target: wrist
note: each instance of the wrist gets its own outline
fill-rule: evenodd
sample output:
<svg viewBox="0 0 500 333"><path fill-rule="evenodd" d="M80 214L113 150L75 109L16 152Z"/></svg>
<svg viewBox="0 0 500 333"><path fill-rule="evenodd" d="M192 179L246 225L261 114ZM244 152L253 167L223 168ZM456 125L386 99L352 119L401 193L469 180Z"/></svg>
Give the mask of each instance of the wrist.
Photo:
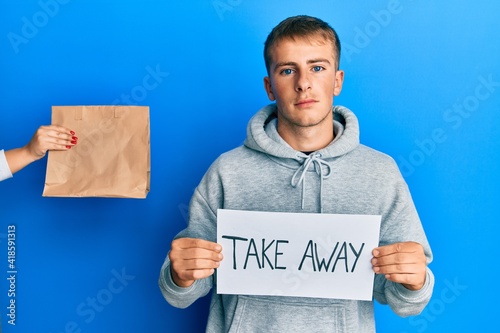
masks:
<svg viewBox="0 0 500 333"><path fill-rule="evenodd" d="M27 161L28 159L30 163L38 160L44 157L45 155L45 153L43 152L39 152L31 146L31 144L30 143L23 147L23 148L27 157Z"/></svg>
<svg viewBox="0 0 500 333"><path fill-rule="evenodd" d="M417 291L421 289L422 289L425 284L425 280L420 284L416 285L410 284L401 284L407 289L413 291Z"/></svg>
<svg viewBox="0 0 500 333"><path fill-rule="evenodd" d="M172 280L177 286L185 288L189 287L196 281L192 280L182 280L178 275L173 269L171 265L170 267L170 272Z"/></svg>
<svg viewBox="0 0 500 333"><path fill-rule="evenodd" d="M29 164L39 159L41 157L39 157L30 149L29 145L23 146L25 147L20 148L23 160L27 163L25 164Z"/></svg>

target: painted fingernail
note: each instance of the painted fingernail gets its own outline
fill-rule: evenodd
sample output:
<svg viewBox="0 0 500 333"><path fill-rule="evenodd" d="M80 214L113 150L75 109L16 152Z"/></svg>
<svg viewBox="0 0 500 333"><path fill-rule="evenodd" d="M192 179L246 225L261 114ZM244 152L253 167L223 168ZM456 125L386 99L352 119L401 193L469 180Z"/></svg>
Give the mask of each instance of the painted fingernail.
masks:
<svg viewBox="0 0 500 333"><path fill-rule="evenodd" d="M74 140L70 142L73 144L76 144L77 142L78 141Z"/></svg>
<svg viewBox="0 0 500 333"><path fill-rule="evenodd" d="M78 137L74 136L72 136L72 139L76 141L77 139L78 141Z"/></svg>
<svg viewBox="0 0 500 333"><path fill-rule="evenodd" d="M75 135L75 132L74 131L70 131L71 136L72 135Z"/></svg>
<svg viewBox="0 0 500 333"><path fill-rule="evenodd" d="M71 149L71 146L66 146L67 149Z"/></svg>

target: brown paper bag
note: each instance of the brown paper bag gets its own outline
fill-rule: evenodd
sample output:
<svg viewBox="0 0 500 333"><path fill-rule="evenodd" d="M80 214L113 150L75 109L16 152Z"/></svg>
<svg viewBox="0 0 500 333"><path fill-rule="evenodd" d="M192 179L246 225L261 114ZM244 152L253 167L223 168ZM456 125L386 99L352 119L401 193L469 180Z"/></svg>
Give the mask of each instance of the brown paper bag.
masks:
<svg viewBox="0 0 500 333"><path fill-rule="evenodd" d="M149 107L141 106L52 106L52 124L61 125L75 131L79 143L66 151L49 151L45 184L43 196L66 197L104 197L145 198L150 189L150 148Z"/></svg>

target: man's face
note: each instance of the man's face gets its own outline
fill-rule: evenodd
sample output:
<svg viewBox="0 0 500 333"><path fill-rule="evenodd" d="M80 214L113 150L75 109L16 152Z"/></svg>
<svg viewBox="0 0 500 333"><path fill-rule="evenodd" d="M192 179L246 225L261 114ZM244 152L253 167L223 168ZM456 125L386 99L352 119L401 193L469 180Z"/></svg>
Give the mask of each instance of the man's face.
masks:
<svg viewBox="0 0 500 333"><path fill-rule="evenodd" d="M276 101L278 112L278 123L287 130L296 131L302 128L308 128L324 124L328 122L332 124L331 111L334 96L339 95L343 81L343 72L336 69L337 60L335 57L332 44L321 39L302 39L298 38L295 40L287 39L280 41L271 48L271 60L269 76L264 78L265 89L271 101Z"/></svg>

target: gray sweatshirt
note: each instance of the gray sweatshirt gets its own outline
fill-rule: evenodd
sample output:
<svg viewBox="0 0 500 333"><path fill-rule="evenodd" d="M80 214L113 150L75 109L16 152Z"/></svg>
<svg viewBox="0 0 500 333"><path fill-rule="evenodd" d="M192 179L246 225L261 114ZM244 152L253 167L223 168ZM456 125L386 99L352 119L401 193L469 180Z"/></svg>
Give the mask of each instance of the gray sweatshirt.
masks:
<svg viewBox="0 0 500 333"><path fill-rule="evenodd" d="M217 208L254 211L381 215L380 246L405 241L414 241L423 245L428 263L432 261L432 254L407 186L392 158L359 143L359 128L356 116L346 107L334 106L334 122L335 138L330 145L309 155L294 150L278 135L275 114L276 106L272 104L263 108L250 120L244 145L221 155L211 166L196 189L190 204L189 225L175 237L200 238L216 242ZM298 297L230 295L220 295L216 293L215 275L198 281L186 289L175 285L170 274L170 264L168 256L160 271L159 286L165 298L174 307L185 308L212 290L212 294L207 331L212 333L229 332L375 332L373 301L367 301ZM381 304L387 304L400 316L418 315L429 301L432 294L434 279L432 272L428 268L426 282L421 290L411 291L399 284L386 280L383 275L375 275L373 297Z"/></svg>

